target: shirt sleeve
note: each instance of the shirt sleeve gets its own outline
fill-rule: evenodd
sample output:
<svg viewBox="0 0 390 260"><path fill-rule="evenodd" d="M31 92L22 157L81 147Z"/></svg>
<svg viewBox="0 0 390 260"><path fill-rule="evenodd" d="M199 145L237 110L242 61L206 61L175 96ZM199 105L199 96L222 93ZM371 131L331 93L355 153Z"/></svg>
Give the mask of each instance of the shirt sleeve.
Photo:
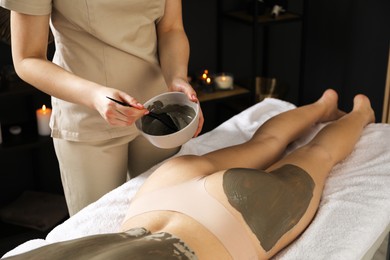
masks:
<svg viewBox="0 0 390 260"><path fill-rule="evenodd" d="M52 0L0 0L0 6L7 9L26 14L33 15L46 15L51 13L52 7Z"/></svg>

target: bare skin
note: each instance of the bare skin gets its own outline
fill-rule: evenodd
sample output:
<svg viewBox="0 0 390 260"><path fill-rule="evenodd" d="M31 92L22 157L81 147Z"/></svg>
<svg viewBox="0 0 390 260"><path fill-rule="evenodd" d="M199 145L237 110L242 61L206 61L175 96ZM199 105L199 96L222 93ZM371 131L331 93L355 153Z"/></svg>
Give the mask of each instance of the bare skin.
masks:
<svg viewBox="0 0 390 260"><path fill-rule="evenodd" d="M269 259L297 238L310 223L317 210L326 179L333 166L348 156L351 152L359 138L365 126L375 121L374 114L367 97L358 94L354 99L354 106L352 112L345 114L337 109L337 94L332 90L327 90L319 100L312 104L288 111L270 119L260 127L248 142L209 153L202 156L182 156L169 160L156 170L145 182L136 195L135 200L152 191L183 183L197 177L205 177L205 187L209 194L219 201L235 218L242 226L254 248L259 259ZM282 230L281 234L276 242L269 243L267 251L262 245L262 241L256 236L239 211L231 205L224 190L224 177L232 171L236 174L256 173L253 169L264 169L268 172L289 164L294 165L304 170L305 178L311 183L307 186L310 193L309 199L300 218L287 231ZM176 239L175 243L185 243L185 248L182 252L194 252L198 259L206 260L221 259L232 259L231 255L213 233L189 216L173 211L160 210L147 212L127 219L122 226L123 231L135 232L143 228L155 236L163 233L165 237ZM282 154L288 145L309 129L314 123L334 121L323 128L311 142L282 158ZM109 235L99 235L96 239L104 240L98 247L100 251L104 251L107 257L112 250L112 256L122 252L117 249L118 244L113 241L113 237ZM134 248L131 239L125 242L124 250L141 250L140 256L152 251L167 247L140 240L145 249ZM86 244L94 244L93 237L82 238ZM57 255L57 250L48 250L42 252L45 256L50 252ZM67 244L60 246L61 250L67 249ZM268 196L264 196L257 199L265 201ZM274 173L258 173L266 176ZM69 243L77 247L78 243ZM181 194L176 194L179 200ZM125 233L122 237L129 237ZM287 178L291 176L281 175ZM268 177L263 179L267 181Z"/></svg>
<svg viewBox="0 0 390 260"><path fill-rule="evenodd" d="M315 103L285 112L269 120L259 128L249 142L209 153L202 156L184 156L175 158L167 162L155 171L144 184L136 195L137 197L148 192L187 181L199 176L207 176L206 188L211 195L216 198L237 217L246 228L255 246L260 259L269 259L295 239L310 223L318 207L325 181L333 166L348 156L351 152L366 125L375 121L374 114L367 97L363 95L357 95L354 99L354 106L352 111L346 114L338 109L337 105L338 97L336 92L328 89L319 100ZM222 178L227 169L234 168L247 168L273 170L285 164L292 164L298 166L306 171L314 181L315 185L312 199L305 213L298 223L289 231L268 251L264 250L239 213L230 205L222 188ZM176 235L188 244L200 259L227 259L231 257L218 240L211 233L198 223L190 218L180 213L158 211L160 212L151 212L131 218L123 224L123 230L141 226L153 232L163 231ZM285 157L280 158L286 148L290 143L298 138L316 123L334 121L319 132L317 136L308 144ZM213 251L209 250L212 245Z"/></svg>

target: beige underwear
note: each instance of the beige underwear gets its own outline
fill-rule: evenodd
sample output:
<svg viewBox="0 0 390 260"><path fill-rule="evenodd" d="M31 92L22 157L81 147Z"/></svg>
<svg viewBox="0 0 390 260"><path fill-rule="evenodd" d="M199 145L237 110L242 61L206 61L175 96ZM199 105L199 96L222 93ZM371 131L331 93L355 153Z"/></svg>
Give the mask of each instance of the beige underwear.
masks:
<svg viewBox="0 0 390 260"><path fill-rule="evenodd" d="M205 178L197 178L187 182L166 188L162 188L152 192L143 195L132 202L126 216L125 221L137 215L153 211L173 211L182 213L194 219L205 227L218 238L234 260L251 259L257 259L257 254L254 246L243 227L233 215L218 201L207 192L205 188Z"/></svg>

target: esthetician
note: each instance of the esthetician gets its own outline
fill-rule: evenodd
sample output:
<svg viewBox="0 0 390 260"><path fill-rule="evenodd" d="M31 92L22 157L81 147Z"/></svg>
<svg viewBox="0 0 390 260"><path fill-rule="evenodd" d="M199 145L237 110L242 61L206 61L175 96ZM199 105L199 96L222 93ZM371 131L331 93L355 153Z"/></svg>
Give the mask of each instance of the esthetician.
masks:
<svg viewBox="0 0 390 260"><path fill-rule="evenodd" d="M0 0L0 6L11 10L11 36L13 60L16 71L22 79L42 91L52 96L52 111L51 126L66 199L70 215L74 214L109 191L126 182L128 169L131 175L140 173L156 163L175 153L177 150L159 150L140 137L133 123L148 112L142 105L147 99L167 91L177 91L185 93L191 101L198 102L195 92L187 81L187 71L189 56L189 43L182 24L182 8L180 0L134 0L126 1L114 0L110 1L100 0L87 1L69 0L64 1L44 0ZM49 32L49 23L55 39L56 51L52 62L47 60L47 47ZM108 96L129 104L134 107L122 106L106 98ZM203 116L200 116L199 127L195 135L200 133L203 123Z"/></svg>

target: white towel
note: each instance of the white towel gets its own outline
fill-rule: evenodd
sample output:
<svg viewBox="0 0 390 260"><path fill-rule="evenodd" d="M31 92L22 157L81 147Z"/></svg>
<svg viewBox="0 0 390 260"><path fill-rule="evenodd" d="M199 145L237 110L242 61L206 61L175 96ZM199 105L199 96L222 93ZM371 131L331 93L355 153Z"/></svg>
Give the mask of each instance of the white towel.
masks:
<svg viewBox="0 0 390 260"><path fill-rule="evenodd" d="M306 230L293 244L277 255L276 259L304 259L362 259L366 253L390 224L390 125L384 124L372 124L367 126L362 136L351 155L333 169L326 183L319 209L313 221ZM317 126L317 131L322 126Z"/></svg>
<svg viewBox="0 0 390 260"><path fill-rule="evenodd" d="M312 223L300 237L276 256L275 259L349 259L353 260L361 258L390 224L390 126L383 124L372 124L366 128L353 153L345 160L334 168L327 181L319 209ZM132 197L143 182L159 165L156 166L107 194L96 202L90 205L51 231L45 240L35 240L29 241L8 252L6 256L17 254L46 244L96 234L118 232ZM292 104L275 99L266 99L232 118L212 131L190 141L182 147L178 155L189 154L202 154L223 147L241 143L249 139L257 128L272 116L295 107ZM289 152L309 141L325 124L321 124L313 127L312 131L289 147Z"/></svg>

